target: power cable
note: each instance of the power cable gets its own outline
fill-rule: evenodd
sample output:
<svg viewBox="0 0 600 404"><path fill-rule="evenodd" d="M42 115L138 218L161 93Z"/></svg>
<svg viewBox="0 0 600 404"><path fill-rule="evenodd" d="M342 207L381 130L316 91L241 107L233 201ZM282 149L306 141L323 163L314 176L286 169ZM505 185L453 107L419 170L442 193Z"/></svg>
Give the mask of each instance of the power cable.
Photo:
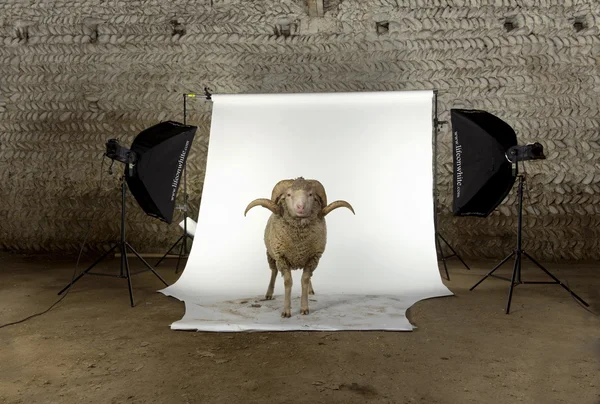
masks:
<svg viewBox="0 0 600 404"><path fill-rule="evenodd" d="M76 265L73 272L71 281L65 294L49 307L49 308L42 312L31 315L23 319L13 322L4 324L0 326L0 329L13 325L19 324L24 322L30 319L44 314L48 312L52 309L64 299L67 295L74 281L79 265L81 256L88 236L91 229L91 220L88 225L88 229L84 237L84 240L80 249ZM104 155L101 161L100 178L100 182L98 190L98 197L102 189L104 163L106 155ZM94 207L93 216L96 212L96 208Z"/></svg>

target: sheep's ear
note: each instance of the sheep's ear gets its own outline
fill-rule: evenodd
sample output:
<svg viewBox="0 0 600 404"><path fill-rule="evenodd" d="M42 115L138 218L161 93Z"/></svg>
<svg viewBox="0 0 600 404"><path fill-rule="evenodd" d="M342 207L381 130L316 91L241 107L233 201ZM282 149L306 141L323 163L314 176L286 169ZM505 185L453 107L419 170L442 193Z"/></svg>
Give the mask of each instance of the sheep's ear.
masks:
<svg viewBox="0 0 600 404"><path fill-rule="evenodd" d="M275 203L276 209L276 211L274 211L275 214L281 216L283 215L283 208L280 202L280 200L279 200Z"/></svg>
<svg viewBox="0 0 600 404"><path fill-rule="evenodd" d="M274 199L274 203L278 205L280 205L280 201L281 202L283 198L284 200L283 196L283 193L280 194L275 196Z"/></svg>
<svg viewBox="0 0 600 404"><path fill-rule="evenodd" d="M280 180L274 187L271 194L271 200L276 203L278 203L281 198L288 188L292 185L293 181L294 180Z"/></svg>
<svg viewBox="0 0 600 404"><path fill-rule="evenodd" d="M320 182L316 180L309 180L313 186L314 191L319 199L322 208L324 208L327 204L327 197L326 192L323 185Z"/></svg>
<svg viewBox="0 0 600 404"><path fill-rule="evenodd" d="M315 195L317 199L321 206L321 208L323 208L327 205L325 205L325 202L322 197L322 196L317 193Z"/></svg>

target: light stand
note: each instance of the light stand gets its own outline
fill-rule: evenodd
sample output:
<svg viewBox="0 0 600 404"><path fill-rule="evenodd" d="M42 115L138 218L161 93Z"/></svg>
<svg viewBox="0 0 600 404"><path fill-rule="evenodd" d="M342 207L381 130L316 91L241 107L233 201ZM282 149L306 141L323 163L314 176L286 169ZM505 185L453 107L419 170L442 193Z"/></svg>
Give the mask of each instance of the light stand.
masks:
<svg viewBox="0 0 600 404"><path fill-rule="evenodd" d="M470 289L471 291L490 276L511 282L506 310L506 314L509 314L513 290L514 286L520 284L558 284L570 293L574 297L587 307L590 307L587 303L574 293L565 285L545 268L540 264L522 248L522 220L523 198L523 187L525 180L525 175L518 173L518 161L514 161L513 166L513 171L518 179L518 212L517 235L517 245L515 250L497 265L483 278ZM521 268L522 256L529 258L534 264L552 278L555 282L545 281L521 281ZM510 279L492 274L514 255L515 259L513 270L512 278Z"/></svg>
<svg viewBox="0 0 600 404"><path fill-rule="evenodd" d="M184 200L183 205L177 207L182 210L184 217L183 234L178 239L160 259L155 265L157 267L177 245L181 242L175 273L178 273L180 262L182 258L188 258L188 247L187 243L188 239L193 239L187 231L188 207L187 178L187 164L185 164L183 168L183 174ZM187 97L195 97L195 94L183 94L183 124L186 125L187 113Z"/></svg>
<svg viewBox="0 0 600 404"><path fill-rule="evenodd" d="M433 127L434 149L433 153L434 165L434 196L433 194L434 202L434 217L435 239L436 249L438 249L443 263L446 275L446 279L450 280L446 262L447 258L457 257L466 268L467 270L471 270L465 262L450 244L442 235L438 230L437 194L437 152L439 128L448 122L438 120L438 109L437 98L438 90L434 90L434 122ZM444 255L444 253L440 240L444 242L453 253L450 255Z"/></svg>
<svg viewBox="0 0 600 404"><path fill-rule="evenodd" d="M151 270L166 286L169 286L167 282L148 264L126 240L125 229L126 203L126 191L125 174L121 178L122 207L121 208L121 222L120 241L115 244L112 248L103 255L57 294L60 295L86 274L93 275L126 278L128 282L129 293L130 297L131 307L134 307L134 302L131 279L131 276ZM119 275L114 275L102 273L89 272L93 268L117 248L118 246L121 254L120 259L120 271ZM127 256L127 249L134 253L146 266L148 269L134 273L130 273L129 263Z"/></svg>

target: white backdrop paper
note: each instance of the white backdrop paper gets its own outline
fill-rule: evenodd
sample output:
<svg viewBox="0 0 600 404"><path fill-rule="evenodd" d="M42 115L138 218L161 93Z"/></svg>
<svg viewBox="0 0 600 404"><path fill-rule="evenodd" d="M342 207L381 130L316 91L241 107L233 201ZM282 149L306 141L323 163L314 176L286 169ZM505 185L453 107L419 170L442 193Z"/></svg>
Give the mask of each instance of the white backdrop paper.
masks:
<svg viewBox="0 0 600 404"><path fill-rule="evenodd" d="M419 300L452 294L441 282L435 248L433 214L432 131L432 91L404 92L231 95L213 95L213 110L205 180L194 241L186 267L178 281L160 292L184 301L187 309L183 319L172 324L172 328L216 331L318 329L336 330L363 329L413 330L405 315L406 309ZM312 279L316 294L310 298L310 315L299 315L300 271L293 272L292 318L282 320L280 313L283 306L283 279L278 277L273 301L263 301L270 277L263 237L265 226L271 211L257 206L244 217L244 211L249 202L260 197L269 198L273 187L280 179L300 177L320 180L326 188L329 202L342 198L353 205L356 215L343 207L327 215L328 240L326 250Z"/></svg>

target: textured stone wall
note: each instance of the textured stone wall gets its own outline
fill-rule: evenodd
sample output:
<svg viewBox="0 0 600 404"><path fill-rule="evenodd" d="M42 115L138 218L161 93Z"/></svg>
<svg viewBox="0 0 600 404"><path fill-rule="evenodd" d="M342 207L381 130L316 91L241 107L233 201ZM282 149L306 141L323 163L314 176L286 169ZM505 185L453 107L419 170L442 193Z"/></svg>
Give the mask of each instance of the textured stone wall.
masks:
<svg viewBox="0 0 600 404"><path fill-rule="evenodd" d="M76 252L86 235L92 249L106 249L118 235L120 202L118 174L107 174L108 160L101 171L105 141L115 136L128 146L140 131L164 119L182 120L182 94L209 88L215 93L361 91L439 89L440 119L449 121L450 107L485 109L501 117L516 129L520 142L541 141L549 160L527 164L529 187L524 218L526 248L540 259L599 259L599 183L600 9L598 1L552 0L431 0L326 0L324 18L309 18L303 0L268 1L184 0L115 1L95 0L30 1L4 0L0 4L0 247L13 250ZM448 124L440 130L439 181L440 224L442 233L464 257L502 257L511 250L515 239L515 193L488 219L451 217L452 167L450 129ZM144 215L133 199L129 198L128 233L132 244L142 252L164 252L180 235L176 222L170 226ZM200 126L189 161L188 189L194 209L200 201L210 122L210 102L198 98L189 102L188 123ZM115 172L123 169L117 162Z"/></svg>

